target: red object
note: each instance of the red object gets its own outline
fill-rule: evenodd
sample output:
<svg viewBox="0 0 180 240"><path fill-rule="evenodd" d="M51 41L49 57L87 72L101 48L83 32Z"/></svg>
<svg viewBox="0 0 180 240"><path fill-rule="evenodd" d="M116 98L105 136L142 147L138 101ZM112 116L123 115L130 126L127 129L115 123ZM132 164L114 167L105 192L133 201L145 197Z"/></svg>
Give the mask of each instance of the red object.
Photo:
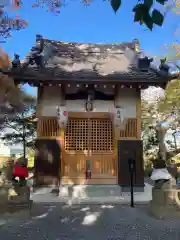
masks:
<svg viewBox="0 0 180 240"><path fill-rule="evenodd" d="M66 111L65 110L63 114L65 115L63 116L68 116L68 112Z"/></svg>
<svg viewBox="0 0 180 240"><path fill-rule="evenodd" d="M85 174L85 179L88 180L86 179L91 179L91 170L86 169Z"/></svg>
<svg viewBox="0 0 180 240"><path fill-rule="evenodd" d="M28 175L28 169L26 167L18 166L19 165L15 166L14 171L14 176L17 177L26 177L24 178L28 177L29 173Z"/></svg>

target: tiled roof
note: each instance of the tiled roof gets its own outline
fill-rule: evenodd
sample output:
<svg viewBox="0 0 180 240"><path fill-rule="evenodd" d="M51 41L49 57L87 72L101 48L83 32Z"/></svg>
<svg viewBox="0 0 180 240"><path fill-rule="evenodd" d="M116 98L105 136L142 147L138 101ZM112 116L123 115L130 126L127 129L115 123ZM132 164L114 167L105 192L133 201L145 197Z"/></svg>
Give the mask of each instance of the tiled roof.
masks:
<svg viewBox="0 0 180 240"><path fill-rule="evenodd" d="M134 43L108 44L94 44L72 43L68 43L46 40L44 40L45 45L43 55L48 56L46 60L47 62L45 69L54 69L57 75L62 73L63 76L66 73L68 75L81 73L80 74L87 72L88 75L92 74L93 77L98 74L101 76L106 76L110 74L129 73L131 68L136 66L137 62L137 55L134 50ZM132 52L131 55L133 55L130 60L125 54L128 50ZM52 51L52 54L49 54L49 51Z"/></svg>
<svg viewBox="0 0 180 240"><path fill-rule="evenodd" d="M47 40L49 39L44 39L44 48L43 53L45 61L45 65L44 68L38 68L36 64L30 65L26 68L15 69L11 69L11 74L16 78L21 75L22 80L33 81L35 82L49 80L49 81L68 80L73 80L73 79L81 81L90 80L94 81L101 79L106 80L132 81L142 82L147 81L159 81L166 78L167 76L161 75L159 71L154 70L150 68L143 72L138 66L139 53L135 51L137 42L108 44L97 44L75 43L69 43Z"/></svg>

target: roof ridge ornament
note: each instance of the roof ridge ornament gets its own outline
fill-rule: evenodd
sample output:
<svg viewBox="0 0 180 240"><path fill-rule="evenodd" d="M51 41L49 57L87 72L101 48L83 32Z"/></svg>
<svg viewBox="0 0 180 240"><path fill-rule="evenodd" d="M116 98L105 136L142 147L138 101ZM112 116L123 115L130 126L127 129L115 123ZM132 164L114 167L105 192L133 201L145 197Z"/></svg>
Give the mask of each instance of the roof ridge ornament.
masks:
<svg viewBox="0 0 180 240"><path fill-rule="evenodd" d="M140 71L147 72L149 70L151 62L153 62L153 58L148 58L146 55L145 57L139 58L138 61L138 66L140 70Z"/></svg>
<svg viewBox="0 0 180 240"><path fill-rule="evenodd" d="M159 69L162 74L163 72L163 75L169 75L170 66L167 64L167 60L166 57L161 59L160 60L160 64Z"/></svg>
<svg viewBox="0 0 180 240"><path fill-rule="evenodd" d="M15 68L20 68L21 67L20 56L18 54L14 53L14 58L12 62L12 67Z"/></svg>
<svg viewBox="0 0 180 240"><path fill-rule="evenodd" d="M138 39L134 39L133 41L134 45L134 49L136 53L140 53L141 52L140 47L140 41Z"/></svg>
<svg viewBox="0 0 180 240"><path fill-rule="evenodd" d="M43 68L44 66L43 54L42 53L44 49L44 40L42 36L43 35L37 34L36 37L36 44L33 48L32 46L30 53L26 56L24 63L22 67L25 68L29 66L29 65L33 65L36 64L38 68Z"/></svg>

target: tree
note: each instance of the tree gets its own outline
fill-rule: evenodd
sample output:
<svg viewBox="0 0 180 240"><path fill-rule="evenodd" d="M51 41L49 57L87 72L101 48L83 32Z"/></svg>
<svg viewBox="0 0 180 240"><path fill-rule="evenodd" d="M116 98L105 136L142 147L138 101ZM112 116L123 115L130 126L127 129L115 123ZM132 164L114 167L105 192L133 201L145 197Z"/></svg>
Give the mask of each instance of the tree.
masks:
<svg viewBox="0 0 180 240"><path fill-rule="evenodd" d="M167 144L165 141L165 136L167 132L169 129L173 130L177 130L180 126L179 118L180 116L180 112L179 108L180 104L180 96L179 92L180 86L179 80L175 80L170 82L167 86L166 90L164 92L164 97L162 98L157 97L155 101L153 103L149 103L145 102L142 105L142 123L143 129L147 128L148 129L153 129L157 138L159 147L159 150L164 159L167 161L172 157L179 152L180 152L180 149L175 149L172 151L168 151L167 148Z"/></svg>
<svg viewBox="0 0 180 240"><path fill-rule="evenodd" d="M5 118L6 115L6 117L13 114L15 112L21 112L24 106L22 99L24 98L24 92L14 84L14 80L10 77L1 73L0 74L0 128L3 123ZM7 68L10 66L11 62L9 57L7 53L5 53L1 48L0 51L0 68Z"/></svg>
<svg viewBox="0 0 180 240"><path fill-rule="evenodd" d="M173 62L174 66L178 68L179 68L179 62L178 62L180 59L180 45L177 41L176 43L173 43L169 45L165 44L162 47L164 54L163 52L163 56L155 56L155 59L167 61L165 62Z"/></svg>
<svg viewBox="0 0 180 240"><path fill-rule="evenodd" d="M24 103L24 107L22 112L16 112L12 117L8 118L6 118L4 122L3 127L4 130L8 128L11 132L7 133L6 131L1 138L6 141L9 144L19 144L19 143L23 145L23 154L25 158L26 156L26 148L29 147L33 147L34 145L35 136L36 130L36 122L34 122L32 117L35 113L35 106L36 102L35 98L29 95L25 94L23 99Z"/></svg>
<svg viewBox="0 0 180 240"><path fill-rule="evenodd" d="M0 34L1 38L3 38L1 42L4 42L4 39L11 37L11 32L13 31L17 31L26 28L28 24L27 25L27 21L20 19L21 18L17 15L14 17L9 17L7 12L8 12L11 6L8 6L8 3L11 1L4 1L4 5L0 5L0 17L1 21L0 26ZM13 1L13 4L18 1L15 0ZM17 4L13 5L16 9L15 5Z"/></svg>

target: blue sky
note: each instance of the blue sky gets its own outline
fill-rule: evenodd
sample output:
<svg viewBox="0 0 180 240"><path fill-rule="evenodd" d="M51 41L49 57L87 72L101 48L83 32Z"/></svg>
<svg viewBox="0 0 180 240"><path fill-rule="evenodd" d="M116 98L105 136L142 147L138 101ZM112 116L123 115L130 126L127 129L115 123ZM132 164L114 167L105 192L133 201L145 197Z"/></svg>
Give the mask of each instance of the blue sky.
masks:
<svg viewBox="0 0 180 240"><path fill-rule="evenodd" d="M133 6L137 4L137 0L122 0L122 4L120 9L117 14L114 13L110 5L109 1L98 0L92 1L89 7L85 7L81 2L81 0L67 0L66 6L61 8L61 12L58 17L51 13L46 12L46 8L32 8L31 5L37 1L35 0L24 0L24 6L18 11L13 11L9 14L14 15L18 14L23 19L27 20L29 24L28 28L17 32L13 32L12 38L7 40L7 42L1 46L13 57L14 52L19 54L22 60L36 40L34 36L38 33L41 34L46 38L53 40L79 42L105 43L131 41L135 38L139 38L142 47L148 54L157 55L162 55L162 45L166 43L167 44L178 41L179 36L174 36L174 32L178 25L180 17L176 16L171 13L167 14L163 28L155 27L152 32L147 29L143 26L140 26L133 22L133 15L132 10ZM26 90L35 95L36 90L25 85Z"/></svg>

